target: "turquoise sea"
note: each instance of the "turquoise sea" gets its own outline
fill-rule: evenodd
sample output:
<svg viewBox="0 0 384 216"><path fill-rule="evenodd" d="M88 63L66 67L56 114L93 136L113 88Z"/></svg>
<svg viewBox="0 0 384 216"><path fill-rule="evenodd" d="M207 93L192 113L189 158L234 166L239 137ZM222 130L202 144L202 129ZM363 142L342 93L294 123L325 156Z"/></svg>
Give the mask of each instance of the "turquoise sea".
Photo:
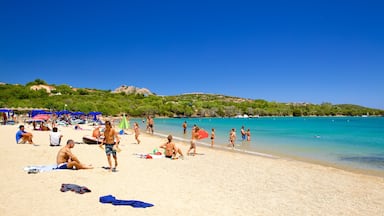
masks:
<svg viewBox="0 0 384 216"><path fill-rule="evenodd" d="M204 129L210 133L211 128L215 128L216 133L215 148L219 148L228 149L229 130L235 127L237 136L235 151L244 152L255 154L261 153L280 157L301 159L314 162L343 168L367 171L381 172L384 174L384 117L261 117L259 118L155 118L155 133L161 136L172 134L176 140L189 142L191 135L191 129L194 124ZM240 131L242 126L251 131L251 141L242 141ZM188 131L186 135L183 134L182 125L183 121L187 121L188 127ZM200 144L210 146L210 138L201 140ZM144 123L140 119L141 129L145 128Z"/></svg>

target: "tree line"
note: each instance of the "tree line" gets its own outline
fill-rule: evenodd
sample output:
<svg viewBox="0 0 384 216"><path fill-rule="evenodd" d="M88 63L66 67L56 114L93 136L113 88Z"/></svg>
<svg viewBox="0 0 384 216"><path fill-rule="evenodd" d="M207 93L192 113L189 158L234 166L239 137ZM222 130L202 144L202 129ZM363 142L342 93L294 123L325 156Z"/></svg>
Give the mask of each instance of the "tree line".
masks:
<svg viewBox="0 0 384 216"><path fill-rule="evenodd" d="M270 102L260 99L255 100L214 94L186 94L170 96L146 95L140 94L114 93L110 90L104 90L83 88L75 89L68 85L52 85L55 89L48 93L45 89L35 90L31 90L31 85L49 85L43 80L37 79L24 85L4 84L0 85L0 107L7 108L42 108L53 111L57 111L65 109L73 111L79 111L87 113L93 111L99 111L106 115L116 116L124 113L133 117L140 117L150 115L154 116L173 117L232 117L240 115L257 116L360 116L365 115L384 116L384 110L376 109L350 104L333 104L325 102L321 104L299 103L288 103Z"/></svg>

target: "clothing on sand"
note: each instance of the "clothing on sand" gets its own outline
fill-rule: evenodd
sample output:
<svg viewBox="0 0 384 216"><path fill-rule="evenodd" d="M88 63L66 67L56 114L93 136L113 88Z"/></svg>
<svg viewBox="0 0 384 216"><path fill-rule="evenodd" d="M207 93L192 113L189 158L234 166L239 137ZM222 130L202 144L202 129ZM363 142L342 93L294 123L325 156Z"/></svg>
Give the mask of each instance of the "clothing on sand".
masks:
<svg viewBox="0 0 384 216"><path fill-rule="evenodd" d="M91 192L92 191L88 188L84 186L80 186L75 184L62 184L60 190L62 192L72 191L80 194L83 194L87 192Z"/></svg>
<svg viewBox="0 0 384 216"><path fill-rule="evenodd" d="M127 205L131 206L135 208L145 208L154 206L153 204L140 201L136 200L120 200L115 198L115 197L111 195L107 195L105 196L101 196L99 199L100 202L106 204L106 203L110 203L113 205Z"/></svg>

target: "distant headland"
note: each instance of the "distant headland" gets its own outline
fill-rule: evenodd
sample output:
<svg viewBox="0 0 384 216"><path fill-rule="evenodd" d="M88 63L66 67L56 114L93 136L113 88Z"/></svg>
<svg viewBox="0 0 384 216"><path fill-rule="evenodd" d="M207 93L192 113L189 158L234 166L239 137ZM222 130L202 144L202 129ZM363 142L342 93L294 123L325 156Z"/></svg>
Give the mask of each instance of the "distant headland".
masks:
<svg viewBox="0 0 384 216"><path fill-rule="evenodd" d="M178 95L166 96L160 96L146 88L139 88L134 86L124 85L118 87L114 90L105 90L85 88L75 88L66 84L57 85L53 84L48 84L43 80L37 79L24 85L14 84L0 83L0 108L37 108L49 110L67 110L84 112L99 111L106 115L112 115L116 116L124 114L134 117L140 117L149 115L159 117L244 117L248 118L270 116L361 116L365 117L374 116L384 116L384 110L365 107L352 104L333 104L326 102L319 104L314 104L306 102L299 103L293 102L288 103L272 102L261 99L250 99L217 94L197 93L186 93Z"/></svg>

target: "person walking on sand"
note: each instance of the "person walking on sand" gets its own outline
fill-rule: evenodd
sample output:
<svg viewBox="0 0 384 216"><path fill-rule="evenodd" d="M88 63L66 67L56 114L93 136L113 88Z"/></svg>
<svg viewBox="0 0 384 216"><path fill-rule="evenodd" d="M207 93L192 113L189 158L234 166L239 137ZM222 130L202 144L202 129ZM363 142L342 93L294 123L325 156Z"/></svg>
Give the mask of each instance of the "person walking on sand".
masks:
<svg viewBox="0 0 384 216"><path fill-rule="evenodd" d="M134 124L134 128L135 138L138 144L140 144L141 141L139 140L140 130L139 125L136 121Z"/></svg>
<svg viewBox="0 0 384 216"><path fill-rule="evenodd" d="M196 144L197 140L201 139L200 138L199 131L200 130L199 127L196 126L192 132L192 138L190 143L191 143L189 150L187 151L187 155L189 155L189 153L193 148L193 154L191 155L195 156L196 154Z"/></svg>
<svg viewBox="0 0 384 216"><path fill-rule="evenodd" d="M16 134L16 143L19 144L25 144L27 142L30 144L34 144L32 139L33 137L32 133L25 131L24 125L20 125L19 128L19 129Z"/></svg>
<svg viewBox="0 0 384 216"><path fill-rule="evenodd" d="M211 146L213 149L215 137L215 130L216 129L212 128L211 133L211 138L210 136L211 142Z"/></svg>
<svg viewBox="0 0 384 216"><path fill-rule="evenodd" d="M119 151L118 145L119 145L120 140L118 136L118 133L113 129L110 121L106 121L105 123L104 138L102 142L99 146L102 148L104 144L105 146L105 151L107 158L109 166L110 171L115 172L118 164L117 159L117 151ZM111 155L113 156L114 160L115 163L113 169L112 166Z"/></svg>
<svg viewBox="0 0 384 216"><path fill-rule="evenodd" d="M173 138L172 135L168 135L167 140L168 138L168 142L167 142L160 146L158 147L165 149L165 156L166 158L177 159L177 154L179 154L181 159L185 158L181 150L178 148L176 146L172 141Z"/></svg>
<svg viewBox="0 0 384 216"><path fill-rule="evenodd" d="M66 145L60 149L57 155L56 164L57 162L57 169L91 169L93 168L92 165L88 165L82 164L79 160L71 151L71 150L75 145L74 141L71 139L69 139Z"/></svg>

